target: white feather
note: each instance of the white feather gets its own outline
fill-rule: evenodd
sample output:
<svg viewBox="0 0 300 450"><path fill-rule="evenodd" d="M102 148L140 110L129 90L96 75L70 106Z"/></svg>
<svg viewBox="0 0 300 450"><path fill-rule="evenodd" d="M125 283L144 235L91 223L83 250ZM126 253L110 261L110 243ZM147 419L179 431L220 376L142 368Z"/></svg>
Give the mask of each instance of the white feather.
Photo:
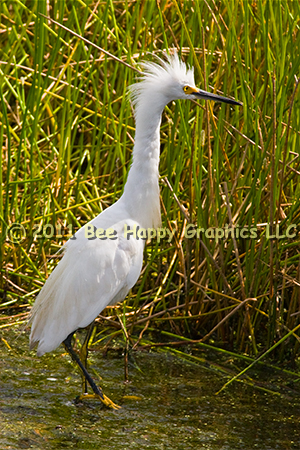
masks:
<svg viewBox="0 0 300 450"><path fill-rule="evenodd" d="M103 240L97 239L90 240L85 236L86 227L81 228L65 246L64 256L46 282L38 296L33 308L30 321L32 325L30 339L30 349L38 344L37 354L41 355L54 349L71 333L80 327L86 327L107 306L123 300L138 278L142 267L144 242L131 236L128 240L124 235L124 226L147 228L156 228L161 224L158 176L160 142L159 131L162 112L166 104L175 99L187 99L199 97L199 92L192 94L195 90L193 70L187 68L176 53L165 61L158 58L158 63L143 63L144 73L139 82L130 87L131 98L135 109L136 131L132 163L122 197L88 224L103 229L111 228L116 231L117 240ZM209 94L201 91L202 98L210 98L232 103L233 101ZM190 86L189 95L184 92L184 86Z"/></svg>

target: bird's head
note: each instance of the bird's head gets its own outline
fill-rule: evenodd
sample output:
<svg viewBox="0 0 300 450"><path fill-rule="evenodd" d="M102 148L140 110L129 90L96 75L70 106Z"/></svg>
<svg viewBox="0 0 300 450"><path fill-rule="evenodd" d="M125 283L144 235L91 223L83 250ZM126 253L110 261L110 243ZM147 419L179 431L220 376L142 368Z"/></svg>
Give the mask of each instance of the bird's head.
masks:
<svg viewBox="0 0 300 450"><path fill-rule="evenodd" d="M151 103L151 99L157 103L159 98L160 107L162 108L171 101L179 99L188 99L192 100L199 99L210 100L237 105L242 105L241 103L229 98L210 93L197 88L195 85L193 68L188 68L185 63L179 59L177 52L172 55L167 55L166 61L157 57L158 62L146 62L142 63L143 71L140 82L135 84L130 87L131 98L136 109L142 104Z"/></svg>

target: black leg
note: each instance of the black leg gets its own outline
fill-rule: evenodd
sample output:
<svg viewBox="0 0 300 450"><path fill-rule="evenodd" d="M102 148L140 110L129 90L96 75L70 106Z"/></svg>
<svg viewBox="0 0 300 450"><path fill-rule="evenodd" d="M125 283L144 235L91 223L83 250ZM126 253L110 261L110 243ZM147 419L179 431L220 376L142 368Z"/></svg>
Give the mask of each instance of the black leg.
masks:
<svg viewBox="0 0 300 450"><path fill-rule="evenodd" d="M95 322L94 321L89 325L88 330L81 348L80 353L80 359L82 362L85 368L87 369L88 349L88 345L94 330L95 326ZM82 392L86 394L87 394L88 390L87 389L87 379L83 373L82 376Z"/></svg>
<svg viewBox="0 0 300 450"><path fill-rule="evenodd" d="M80 368L83 375L91 387L93 391L96 398L100 399L102 403L106 406L110 408L116 409L120 409L120 407L109 399L96 384L88 372L85 366L86 362L87 355L87 351L83 355L85 359L85 364L83 363L78 355L74 350L72 346L72 338L75 332L69 334L69 336L62 342L73 360ZM91 325L91 330L88 331L88 335L85 341L88 344L93 328ZM82 398L86 398L91 396L83 395Z"/></svg>
<svg viewBox="0 0 300 450"><path fill-rule="evenodd" d="M71 343L74 333L73 331L63 342L63 343L66 349L70 355L74 362L78 363L77 364L80 368L85 378L91 387L94 393L98 396L104 401L104 397L102 391L96 384L88 372L86 368L80 359L78 355L74 350Z"/></svg>

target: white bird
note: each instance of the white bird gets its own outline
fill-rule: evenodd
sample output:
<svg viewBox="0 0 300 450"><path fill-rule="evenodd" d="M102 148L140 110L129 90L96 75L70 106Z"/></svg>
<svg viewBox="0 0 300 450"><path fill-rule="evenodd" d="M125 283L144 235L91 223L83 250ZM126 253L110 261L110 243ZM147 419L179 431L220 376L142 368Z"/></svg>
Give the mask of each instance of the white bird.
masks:
<svg viewBox="0 0 300 450"><path fill-rule="evenodd" d="M136 128L132 162L121 198L76 232L73 238L64 245L64 255L44 285L37 298L31 312L30 350L38 344L37 356L55 350L62 342L79 365L94 392L106 405L114 407L113 403L106 397L93 381L71 345L71 337L77 329L90 325L106 306L115 304L123 300L139 278L143 261L144 240L126 236L125 227L132 229L136 226L147 229L159 227L161 221L159 189L160 124L163 110L169 102L179 99L201 99L218 101L235 105L242 105L237 101L200 90L195 86L193 69L187 68L176 53L165 60L158 59L158 63L147 62L142 64L144 71L139 82L129 87L135 114ZM91 230L112 230L106 239L91 238Z"/></svg>

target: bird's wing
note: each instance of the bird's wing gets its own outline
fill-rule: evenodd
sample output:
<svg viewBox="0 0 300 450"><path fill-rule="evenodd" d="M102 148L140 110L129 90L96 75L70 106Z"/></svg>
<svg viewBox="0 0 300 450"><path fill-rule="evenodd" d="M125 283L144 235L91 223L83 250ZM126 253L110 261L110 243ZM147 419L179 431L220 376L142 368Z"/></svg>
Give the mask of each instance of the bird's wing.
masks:
<svg viewBox="0 0 300 450"><path fill-rule="evenodd" d="M94 320L97 316L107 305L115 303L124 299L131 288L136 282L140 274L143 258L144 241L126 237L124 233L124 225L133 227L137 224L129 220L119 222L111 227L116 231L115 239L88 239L81 230L75 236L74 240L68 241L64 256L50 276L39 294L33 307L30 321L32 325L30 340L30 349L39 343L37 352L39 356L56 348L67 336L78 328L85 327Z"/></svg>

